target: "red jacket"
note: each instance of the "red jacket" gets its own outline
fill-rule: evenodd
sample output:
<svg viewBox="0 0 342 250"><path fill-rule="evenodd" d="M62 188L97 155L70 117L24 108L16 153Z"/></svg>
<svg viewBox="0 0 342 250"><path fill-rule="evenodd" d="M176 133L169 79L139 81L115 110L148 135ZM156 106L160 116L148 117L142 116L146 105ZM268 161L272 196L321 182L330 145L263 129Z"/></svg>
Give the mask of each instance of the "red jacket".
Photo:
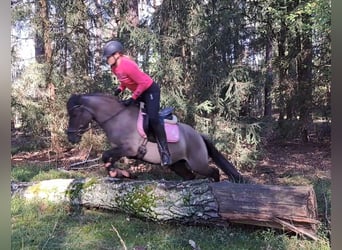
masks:
<svg viewBox="0 0 342 250"><path fill-rule="evenodd" d="M112 67L112 71L116 76L120 83L119 87L123 92L127 88L133 91L132 98L136 100L142 93L152 85L153 79L147 74L140 70L140 69L136 62L126 56L122 56L120 59L120 65Z"/></svg>

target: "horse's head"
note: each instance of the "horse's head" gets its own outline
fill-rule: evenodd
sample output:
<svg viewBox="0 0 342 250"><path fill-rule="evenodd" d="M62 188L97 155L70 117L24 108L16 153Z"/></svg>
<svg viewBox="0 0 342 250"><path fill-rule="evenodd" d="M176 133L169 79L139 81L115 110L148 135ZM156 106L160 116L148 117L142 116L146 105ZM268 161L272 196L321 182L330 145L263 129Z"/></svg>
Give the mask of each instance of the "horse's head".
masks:
<svg viewBox="0 0 342 250"><path fill-rule="evenodd" d="M90 123L93 118L93 114L92 113L82 102L82 96L80 95L72 95L69 99L67 103L67 110L69 118L68 128L66 131L68 138L69 142L74 143L72 144L79 143L81 139L83 134L90 129Z"/></svg>

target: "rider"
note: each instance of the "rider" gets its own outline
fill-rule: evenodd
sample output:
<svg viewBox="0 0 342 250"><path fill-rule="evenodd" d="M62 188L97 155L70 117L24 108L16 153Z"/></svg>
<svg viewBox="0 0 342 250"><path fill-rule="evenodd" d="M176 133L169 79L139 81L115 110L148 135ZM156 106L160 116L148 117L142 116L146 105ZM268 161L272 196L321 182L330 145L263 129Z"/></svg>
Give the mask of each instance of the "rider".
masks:
<svg viewBox="0 0 342 250"><path fill-rule="evenodd" d="M127 88L132 92L132 96L123 102L124 106L128 106L138 101L137 100L144 102L146 112L149 118L149 123L153 131L156 138L161 159L161 165L166 166L171 164L171 159L166 138L164 127L159 118L160 100L160 89L157 83L147 74L140 70L136 62L129 57L123 54L123 45L118 41L113 40L106 43L103 50L103 56L111 67L112 73L116 76L120 83L118 87L114 91L114 95L118 95Z"/></svg>

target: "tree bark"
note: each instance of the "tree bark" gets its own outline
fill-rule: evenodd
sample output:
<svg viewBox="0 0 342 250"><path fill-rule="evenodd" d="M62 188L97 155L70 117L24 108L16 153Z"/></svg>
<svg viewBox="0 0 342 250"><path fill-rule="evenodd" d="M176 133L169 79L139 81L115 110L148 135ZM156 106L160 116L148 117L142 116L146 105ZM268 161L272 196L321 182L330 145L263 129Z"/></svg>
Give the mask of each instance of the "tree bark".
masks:
<svg viewBox="0 0 342 250"><path fill-rule="evenodd" d="M204 180L185 181L181 182L173 181L126 181L108 178L100 179L60 179L48 180L35 183L19 183L13 182L11 185L12 195L18 194L27 199L42 199L55 202L67 202L74 206L81 206L89 208L101 208L114 211L122 211L140 217L146 218L155 221L169 221L194 224L219 224L238 223L277 228L303 235L316 240L317 226L317 208L315 192L311 186L282 186L251 184L238 184L225 181L214 183Z"/></svg>

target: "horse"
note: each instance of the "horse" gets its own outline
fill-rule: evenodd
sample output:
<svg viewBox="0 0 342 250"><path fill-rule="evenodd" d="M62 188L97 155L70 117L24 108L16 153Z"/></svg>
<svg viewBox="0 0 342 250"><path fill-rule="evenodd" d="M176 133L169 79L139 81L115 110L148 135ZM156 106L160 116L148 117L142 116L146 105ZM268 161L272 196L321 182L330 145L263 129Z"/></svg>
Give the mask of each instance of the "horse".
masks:
<svg viewBox="0 0 342 250"><path fill-rule="evenodd" d="M160 164L160 156L157 143L151 139L144 137L138 132L137 123L141 109L136 105L124 106L118 97L107 94L99 93L91 94L72 94L68 100L66 106L69 119L66 132L69 143L75 144L80 142L83 134L91 128L91 122L95 121L105 133L108 140L112 148L103 152L102 159L105 163L110 162L114 165L116 161L123 157L138 159L151 164ZM215 165L221 169L228 176L230 181L235 182L244 182L244 178L238 171L223 155L205 135L198 132L189 125L176 121L177 128L179 132L179 137L177 141L172 142L168 142L169 149L171 156L172 164L168 167L185 180L190 180L195 178L196 174L212 179L216 182L220 181L220 175L218 169L209 165L210 158L214 161Z"/></svg>

